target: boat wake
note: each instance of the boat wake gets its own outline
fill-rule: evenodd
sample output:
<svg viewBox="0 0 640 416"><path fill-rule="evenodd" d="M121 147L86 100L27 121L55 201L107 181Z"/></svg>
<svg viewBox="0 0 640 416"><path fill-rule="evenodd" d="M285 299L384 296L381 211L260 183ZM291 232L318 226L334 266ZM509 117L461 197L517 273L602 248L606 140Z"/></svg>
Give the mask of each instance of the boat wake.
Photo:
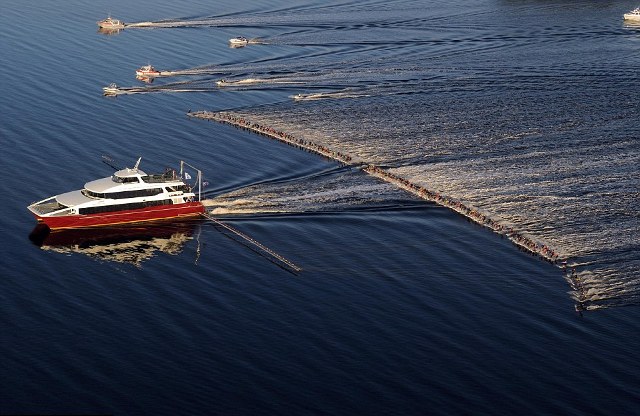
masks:
<svg viewBox="0 0 640 416"><path fill-rule="evenodd" d="M225 70L216 70L202 68L173 71L160 71L159 75L150 78L136 77L138 79L149 83L145 86L120 86L113 84L103 88L103 95L108 96L130 95L137 94L168 92L174 93L183 92L213 92L217 91L221 88L247 89L252 88L268 88L272 86L297 85L305 84L304 82L295 77L250 78L233 80L225 79L220 79L216 81L209 79L205 79L178 81L159 85L150 85L152 80L158 78L166 78L174 76L198 76L225 73L229 72Z"/></svg>
<svg viewBox="0 0 640 416"><path fill-rule="evenodd" d="M304 82L290 79L282 77L278 78L249 78L237 80L233 80L223 79L216 82L216 85L220 87L238 87L255 85L264 84L287 84L291 85L300 84L304 84Z"/></svg>
<svg viewBox="0 0 640 416"><path fill-rule="evenodd" d="M213 19L191 20L186 19L182 20L178 19L174 20L146 21L141 22L125 23L125 28L169 28L200 27L223 26L225 21L220 19Z"/></svg>
<svg viewBox="0 0 640 416"><path fill-rule="evenodd" d="M223 73L227 73L228 71L203 68L195 68L193 69L174 70L168 71L160 71L159 77L190 76L216 75Z"/></svg>
<svg viewBox="0 0 640 416"><path fill-rule="evenodd" d="M348 99L368 97L371 95L367 93L361 93L354 91L350 89L346 89L341 91L327 92L316 93L302 94L298 94L290 96L293 100L298 101L311 101L331 99Z"/></svg>
<svg viewBox="0 0 640 416"><path fill-rule="evenodd" d="M401 201L405 197L389 184L368 182L358 171L335 171L333 174L310 178L306 177L294 182L280 183L262 183L257 185L249 186L203 201L209 212L216 216L227 215L277 214L285 213L344 212L359 208L370 208L374 206L388 206L390 198Z"/></svg>
<svg viewBox="0 0 640 416"><path fill-rule="evenodd" d="M124 23L124 28L176 28L199 27L259 27L265 25L288 25L295 23L303 26L314 25L314 20L310 19L305 22L298 20L294 17L265 14L246 14L241 16L207 16L189 19L166 19L154 21L142 21L138 22ZM257 44L262 42L259 38L251 39Z"/></svg>
<svg viewBox="0 0 640 416"><path fill-rule="evenodd" d="M170 93L193 92L214 92L218 89L209 81L183 81L154 86L136 87L120 87L113 84L103 88L103 95L108 96L114 96L140 94L153 93Z"/></svg>

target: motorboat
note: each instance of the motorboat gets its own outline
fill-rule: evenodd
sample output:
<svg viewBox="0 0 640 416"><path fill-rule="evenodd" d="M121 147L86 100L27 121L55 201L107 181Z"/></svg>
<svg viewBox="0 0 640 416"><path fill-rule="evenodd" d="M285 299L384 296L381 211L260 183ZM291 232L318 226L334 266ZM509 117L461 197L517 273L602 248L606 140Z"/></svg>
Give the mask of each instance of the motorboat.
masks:
<svg viewBox="0 0 640 416"><path fill-rule="evenodd" d="M113 30L114 29L122 29L125 27L125 23L117 19L114 19L109 16L105 19L97 22L97 23L100 28Z"/></svg>
<svg viewBox="0 0 640 416"><path fill-rule="evenodd" d="M238 37L237 37L229 39L229 44L232 46L238 47L239 46L244 46L248 44L249 40L245 37L240 36Z"/></svg>
<svg viewBox="0 0 640 416"><path fill-rule="evenodd" d="M230 82L224 79L219 79L221 80L216 81L216 85L220 87L225 86L230 84Z"/></svg>
<svg viewBox="0 0 640 416"><path fill-rule="evenodd" d="M160 76L161 72L155 69L153 66L149 65L145 65L136 70L136 76L141 77L151 77Z"/></svg>
<svg viewBox="0 0 640 416"><path fill-rule="evenodd" d="M625 20L636 21L640 22L640 8L637 8L633 10L623 15Z"/></svg>
<svg viewBox="0 0 640 416"><path fill-rule="evenodd" d="M27 207L34 215L39 223L44 223L52 230L80 228L173 219L201 215L204 211L204 206L201 201L202 183L202 172L181 160L179 173L172 169L168 169L164 173L149 175L139 169L140 157L133 168L120 169L111 176L86 183L83 189L59 194L31 204ZM197 174L196 183L191 187L186 181L192 178L185 169L185 165ZM197 194L194 188L197 184Z"/></svg>
<svg viewBox="0 0 640 416"><path fill-rule="evenodd" d="M119 91L119 87L114 83L110 83L109 86L101 88L103 89L103 95L108 96L113 96L117 95Z"/></svg>
<svg viewBox="0 0 640 416"><path fill-rule="evenodd" d="M328 98L332 97L328 94L324 93L320 93L302 94L298 93L290 97L295 101L312 100L316 100L324 98Z"/></svg>

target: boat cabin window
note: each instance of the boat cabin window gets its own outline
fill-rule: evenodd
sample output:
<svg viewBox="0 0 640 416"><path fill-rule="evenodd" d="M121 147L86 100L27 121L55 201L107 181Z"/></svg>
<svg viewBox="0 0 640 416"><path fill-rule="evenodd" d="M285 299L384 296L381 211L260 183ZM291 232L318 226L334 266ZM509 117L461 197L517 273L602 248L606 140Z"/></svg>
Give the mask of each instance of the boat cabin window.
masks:
<svg viewBox="0 0 640 416"><path fill-rule="evenodd" d="M139 183L139 181L138 177L121 177L114 175L112 175L112 180L117 183Z"/></svg>
<svg viewBox="0 0 640 416"><path fill-rule="evenodd" d="M150 189L145 189L128 191L105 193L99 193L95 192L85 189L82 192L85 196L102 199L106 198L113 199L120 199L142 197L152 196L157 195L163 192L162 188L154 188Z"/></svg>
<svg viewBox="0 0 640 416"><path fill-rule="evenodd" d="M175 186L169 186L165 188L166 191L170 193L173 192L180 192L178 191L186 192L190 192L191 190L191 188L187 185L177 185Z"/></svg>
<svg viewBox="0 0 640 416"><path fill-rule="evenodd" d="M138 209L150 207L154 206L169 205L173 203L169 198L165 200L160 200L131 203L112 205L92 207L80 208L78 213L81 215L97 214L99 213L119 211Z"/></svg>

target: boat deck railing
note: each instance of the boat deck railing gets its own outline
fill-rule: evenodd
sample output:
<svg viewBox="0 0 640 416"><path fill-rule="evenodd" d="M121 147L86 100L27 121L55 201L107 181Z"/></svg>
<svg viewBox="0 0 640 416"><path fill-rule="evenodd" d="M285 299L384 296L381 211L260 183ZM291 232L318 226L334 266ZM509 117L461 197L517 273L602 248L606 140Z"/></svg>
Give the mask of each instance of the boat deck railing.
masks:
<svg viewBox="0 0 640 416"><path fill-rule="evenodd" d="M65 206L61 204L54 200L54 201L40 203L29 206L31 210L39 215L46 215L59 210L66 208Z"/></svg>
<svg viewBox="0 0 640 416"><path fill-rule="evenodd" d="M170 171L163 174L155 174L144 176L143 175L142 180L146 183L152 183L173 182L182 182L181 178L178 177L174 171Z"/></svg>

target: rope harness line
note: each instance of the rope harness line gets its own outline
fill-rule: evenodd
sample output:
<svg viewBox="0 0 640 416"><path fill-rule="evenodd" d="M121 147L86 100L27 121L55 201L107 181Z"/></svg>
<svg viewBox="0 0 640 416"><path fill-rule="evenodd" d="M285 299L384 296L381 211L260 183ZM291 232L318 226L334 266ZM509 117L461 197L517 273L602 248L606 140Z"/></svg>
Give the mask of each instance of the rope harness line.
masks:
<svg viewBox="0 0 640 416"><path fill-rule="evenodd" d="M268 254L282 263L291 269L296 272L302 271L302 268L298 266L294 263L272 250L262 244L253 238L232 227L229 225L222 222L214 217L208 212L205 212L201 215L218 225L222 227L252 244L264 252Z"/></svg>

